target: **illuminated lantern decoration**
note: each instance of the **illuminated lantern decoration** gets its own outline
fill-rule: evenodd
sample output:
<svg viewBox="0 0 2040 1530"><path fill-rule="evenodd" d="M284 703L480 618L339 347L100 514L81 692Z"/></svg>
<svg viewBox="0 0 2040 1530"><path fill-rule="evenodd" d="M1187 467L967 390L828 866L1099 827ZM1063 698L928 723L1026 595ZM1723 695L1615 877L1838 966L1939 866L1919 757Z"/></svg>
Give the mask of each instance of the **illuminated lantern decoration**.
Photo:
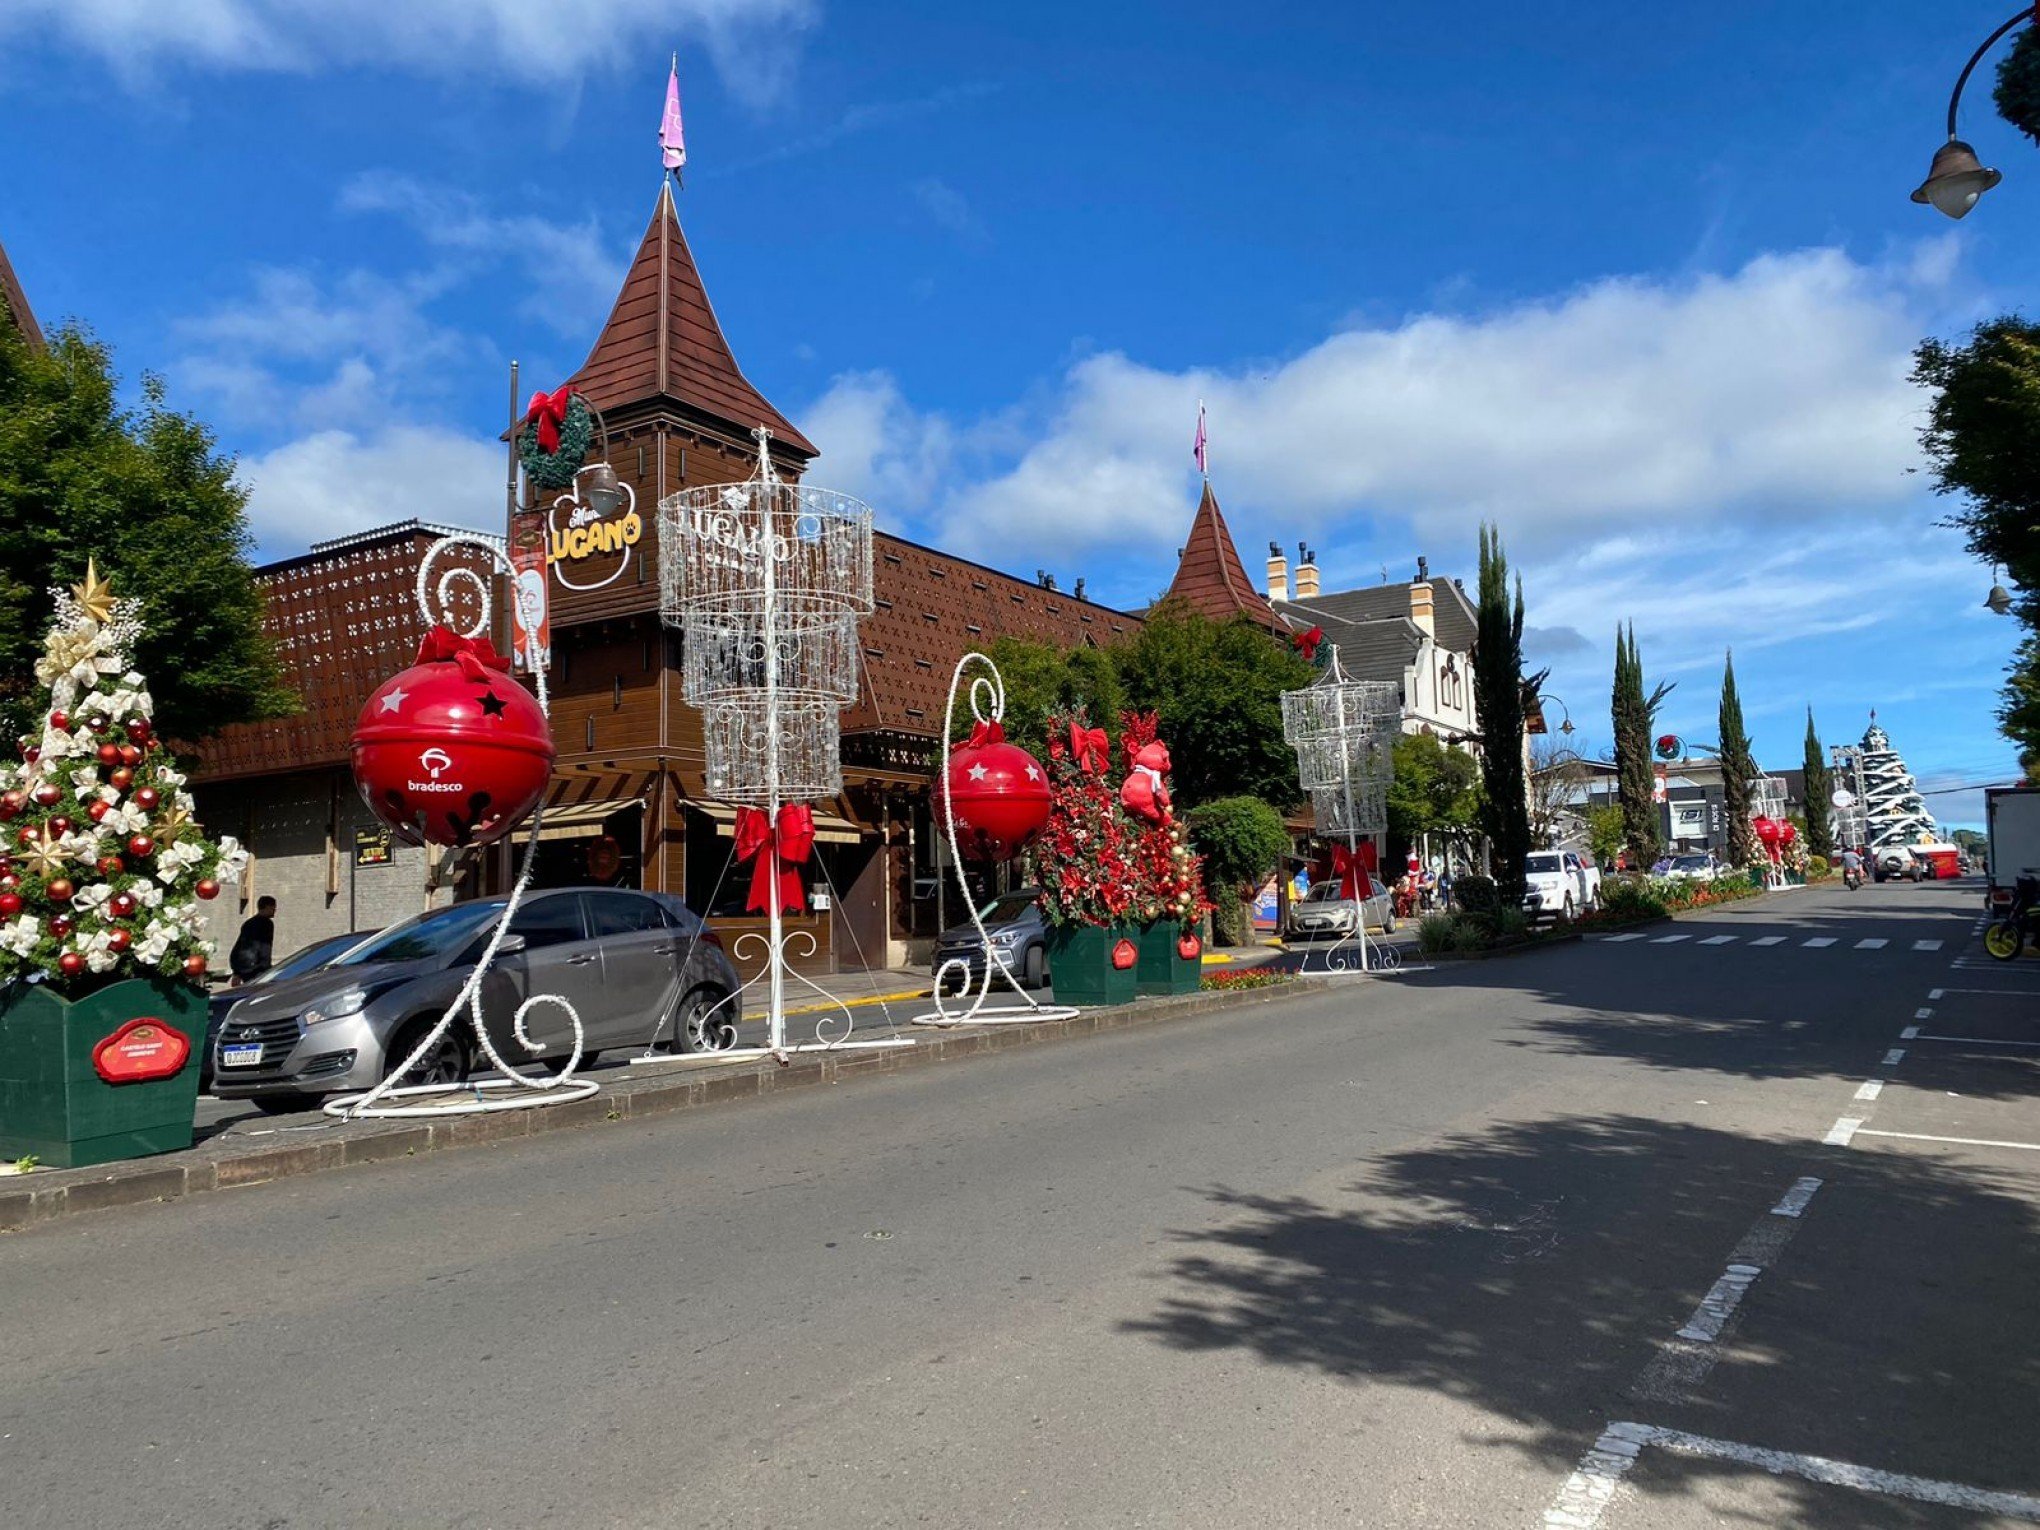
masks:
<svg viewBox="0 0 2040 1530"><path fill-rule="evenodd" d="M1000 862L1012 859L1035 838L1048 823L1051 797L1046 774L1028 752L1006 741L1000 722L978 722L969 740L956 746L951 753L942 785L954 818L959 850L966 860Z"/></svg>
<svg viewBox="0 0 2040 1530"><path fill-rule="evenodd" d="M458 846L488 844L508 833L542 799L556 754L546 718L534 698L510 676L508 659L496 653L486 637L464 638L436 625L422 641L417 664L385 682L365 704L352 737L352 765L357 786L371 811L405 842Z"/></svg>

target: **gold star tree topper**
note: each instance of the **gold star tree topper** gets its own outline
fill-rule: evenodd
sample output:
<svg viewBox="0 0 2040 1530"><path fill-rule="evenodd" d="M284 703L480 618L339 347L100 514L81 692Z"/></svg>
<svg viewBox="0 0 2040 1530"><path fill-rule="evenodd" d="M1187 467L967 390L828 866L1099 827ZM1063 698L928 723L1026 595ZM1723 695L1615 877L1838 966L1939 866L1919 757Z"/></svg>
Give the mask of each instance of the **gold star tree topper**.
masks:
<svg viewBox="0 0 2040 1530"><path fill-rule="evenodd" d="M101 578L96 572L96 561L88 556L88 568L83 582L73 586L72 592L80 610L101 625L109 624L114 617L116 598L109 582Z"/></svg>

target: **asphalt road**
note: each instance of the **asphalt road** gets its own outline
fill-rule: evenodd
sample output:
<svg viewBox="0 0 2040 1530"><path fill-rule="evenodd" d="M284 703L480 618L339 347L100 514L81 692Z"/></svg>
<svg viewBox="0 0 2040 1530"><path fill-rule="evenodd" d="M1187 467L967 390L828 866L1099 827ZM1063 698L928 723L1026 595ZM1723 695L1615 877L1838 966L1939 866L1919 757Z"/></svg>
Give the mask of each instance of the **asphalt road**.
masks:
<svg viewBox="0 0 2040 1530"><path fill-rule="evenodd" d="M1516 959L1352 981L1329 994L746 1104L80 1218L0 1240L0 1471L8 1526L880 1526L885 1525L1847 1527L2010 1525L2040 1519L2040 1305L2031 1297L2040 1239L2040 959L2002 967L1977 954L1975 886L1808 891Z"/></svg>

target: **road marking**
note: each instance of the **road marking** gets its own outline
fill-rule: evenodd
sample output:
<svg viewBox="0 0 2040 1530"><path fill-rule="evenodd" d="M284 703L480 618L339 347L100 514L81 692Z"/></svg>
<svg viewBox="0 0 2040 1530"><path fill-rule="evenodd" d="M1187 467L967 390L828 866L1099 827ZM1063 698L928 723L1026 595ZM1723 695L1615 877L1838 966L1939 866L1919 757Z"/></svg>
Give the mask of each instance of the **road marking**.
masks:
<svg viewBox="0 0 2040 1530"><path fill-rule="evenodd" d="M1836 942L1835 938L1829 937L1813 937L1802 942L1803 948L1822 948L1833 946Z"/></svg>
<svg viewBox="0 0 2040 1530"><path fill-rule="evenodd" d="M1895 1067L1901 1062L1905 1054L1905 1048L1893 1048L1888 1051L1883 1060L1881 1066L1886 1067Z"/></svg>
<svg viewBox="0 0 2040 1530"><path fill-rule="evenodd" d="M1921 1040L1998 1047L2017 1048L2040 1048L2040 1042L2032 1041L2002 1040L1929 1034L1919 1034L1916 1039Z"/></svg>
<svg viewBox="0 0 2040 1530"><path fill-rule="evenodd" d="M1612 1424L1603 1439L1623 1429L1618 1439L1639 1449L1648 1444L1675 1454L1734 1463L1776 1474L1788 1474L1821 1484L1854 1489L1932 1504L2040 1522L2040 1498L1868 1468L1825 1458L1712 1439L1674 1430Z"/></svg>
<svg viewBox="0 0 2040 1530"><path fill-rule="evenodd" d="M1910 1040L1918 1038L1920 1034L1920 1027L1916 1025L1911 1025L1903 1028L1899 1034L1899 1040Z"/></svg>
<svg viewBox="0 0 2040 1530"><path fill-rule="evenodd" d="M1935 988L1930 990L1927 996L1930 1000L1938 1000L1942 998L1946 990L1939 988Z"/></svg>
<svg viewBox="0 0 2040 1530"><path fill-rule="evenodd" d="M1807 1176L1798 1179L1772 1209L1771 1215L1796 1218L1801 1216L1813 1196L1824 1183L1820 1177Z"/></svg>
<svg viewBox="0 0 2040 1530"><path fill-rule="evenodd" d="M1940 950L1943 945L1943 941L1939 939L1917 939L1911 944L1914 951L1928 952Z"/></svg>
<svg viewBox="0 0 2040 1530"><path fill-rule="evenodd" d="M1931 1006L1924 1006L1916 1009L1914 1019L1918 1021L1923 1021L1931 1018L1933 1013Z"/></svg>
<svg viewBox="0 0 2040 1530"><path fill-rule="evenodd" d="M1754 946L1767 947L1783 943L1788 937L1773 935L1754 939L1750 943Z"/></svg>
<svg viewBox="0 0 2040 1530"><path fill-rule="evenodd" d="M1544 1524L1554 1530L1592 1530L1642 1448L1656 1431L1646 1425L1618 1422L1609 1425L1563 1485L1552 1508L1544 1516Z"/></svg>
<svg viewBox="0 0 2040 1530"><path fill-rule="evenodd" d="M1731 1264L1710 1289L1685 1325L1677 1331L1677 1337L1696 1342L1713 1343L1760 1271L1758 1267L1745 1264Z"/></svg>
<svg viewBox="0 0 2040 1530"><path fill-rule="evenodd" d="M1973 1139L1961 1137L1873 1130L1861 1127L1858 1122L1859 1129L1853 1135L1910 1140L1918 1140L1951 1144L2004 1148L2040 1152L2040 1144L1992 1139Z"/></svg>
<svg viewBox="0 0 2040 1530"><path fill-rule="evenodd" d="M1681 942L1692 938L1688 933L1675 933L1654 938L1651 943L1661 944Z"/></svg>
<svg viewBox="0 0 2040 1530"><path fill-rule="evenodd" d="M1872 1080L1866 1082L1855 1092L1854 1099L1861 1101L1873 1101L1877 1099L1883 1087L1883 1080Z"/></svg>
<svg viewBox="0 0 2040 1530"><path fill-rule="evenodd" d="M1629 932L1599 936L1599 939L1607 943L1618 943L1637 940L1645 938L1644 932Z"/></svg>
<svg viewBox="0 0 2040 1530"><path fill-rule="evenodd" d="M1717 935L1702 939L1698 944L1706 946L1717 946L1732 943L1740 937L1733 935Z"/></svg>
<svg viewBox="0 0 2040 1530"><path fill-rule="evenodd" d="M1884 938L1866 938L1858 940L1855 944L1855 949L1861 950L1880 949L1886 946L1889 942Z"/></svg>
<svg viewBox="0 0 2040 1530"><path fill-rule="evenodd" d="M1847 1146L1855 1134L1864 1124L1863 1118L1854 1118L1842 1117L1837 1120L1823 1139L1823 1145Z"/></svg>

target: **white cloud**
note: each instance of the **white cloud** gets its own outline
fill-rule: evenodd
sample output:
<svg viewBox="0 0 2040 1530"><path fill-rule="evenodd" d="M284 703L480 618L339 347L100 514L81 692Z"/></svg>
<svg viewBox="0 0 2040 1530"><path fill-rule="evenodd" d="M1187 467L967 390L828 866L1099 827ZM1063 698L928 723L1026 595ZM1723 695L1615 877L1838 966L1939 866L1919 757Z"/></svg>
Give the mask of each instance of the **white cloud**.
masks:
<svg viewBox="0 0 2040 1530"><path fill-rule="evenodd" d="M364 435L338 430L319 431L242 462L238 476L251 489L249 510L252 529L265 557L288 556L314 542L413 517L500 532L503 524L504 450L501 445L445 429L399 426Z"/></svg>
<svg viewBox="0 0 2040 1530"><path fill-rule="evenodd" d="M951 234L965 247L977 250L992 243L989 231L963 194L939 178L926 178L916 182L912 188L913 194L922 209L936 225Z"/></svg>
<svg viewBox="0 0 2040 1530"><path fill-rule="evenodd" d="M343 0L0 0L0 19L11 36L49 36L101 56L122 72L137 76L167 64L216 70L312 73L335 67L388 68L442 76L484 75L545 84L576 80L663 53L674 41L704 47L731 91L757 102L782 91L797 55L798 35L817 20L817 0L428 0L389 5Z"/></svg>

